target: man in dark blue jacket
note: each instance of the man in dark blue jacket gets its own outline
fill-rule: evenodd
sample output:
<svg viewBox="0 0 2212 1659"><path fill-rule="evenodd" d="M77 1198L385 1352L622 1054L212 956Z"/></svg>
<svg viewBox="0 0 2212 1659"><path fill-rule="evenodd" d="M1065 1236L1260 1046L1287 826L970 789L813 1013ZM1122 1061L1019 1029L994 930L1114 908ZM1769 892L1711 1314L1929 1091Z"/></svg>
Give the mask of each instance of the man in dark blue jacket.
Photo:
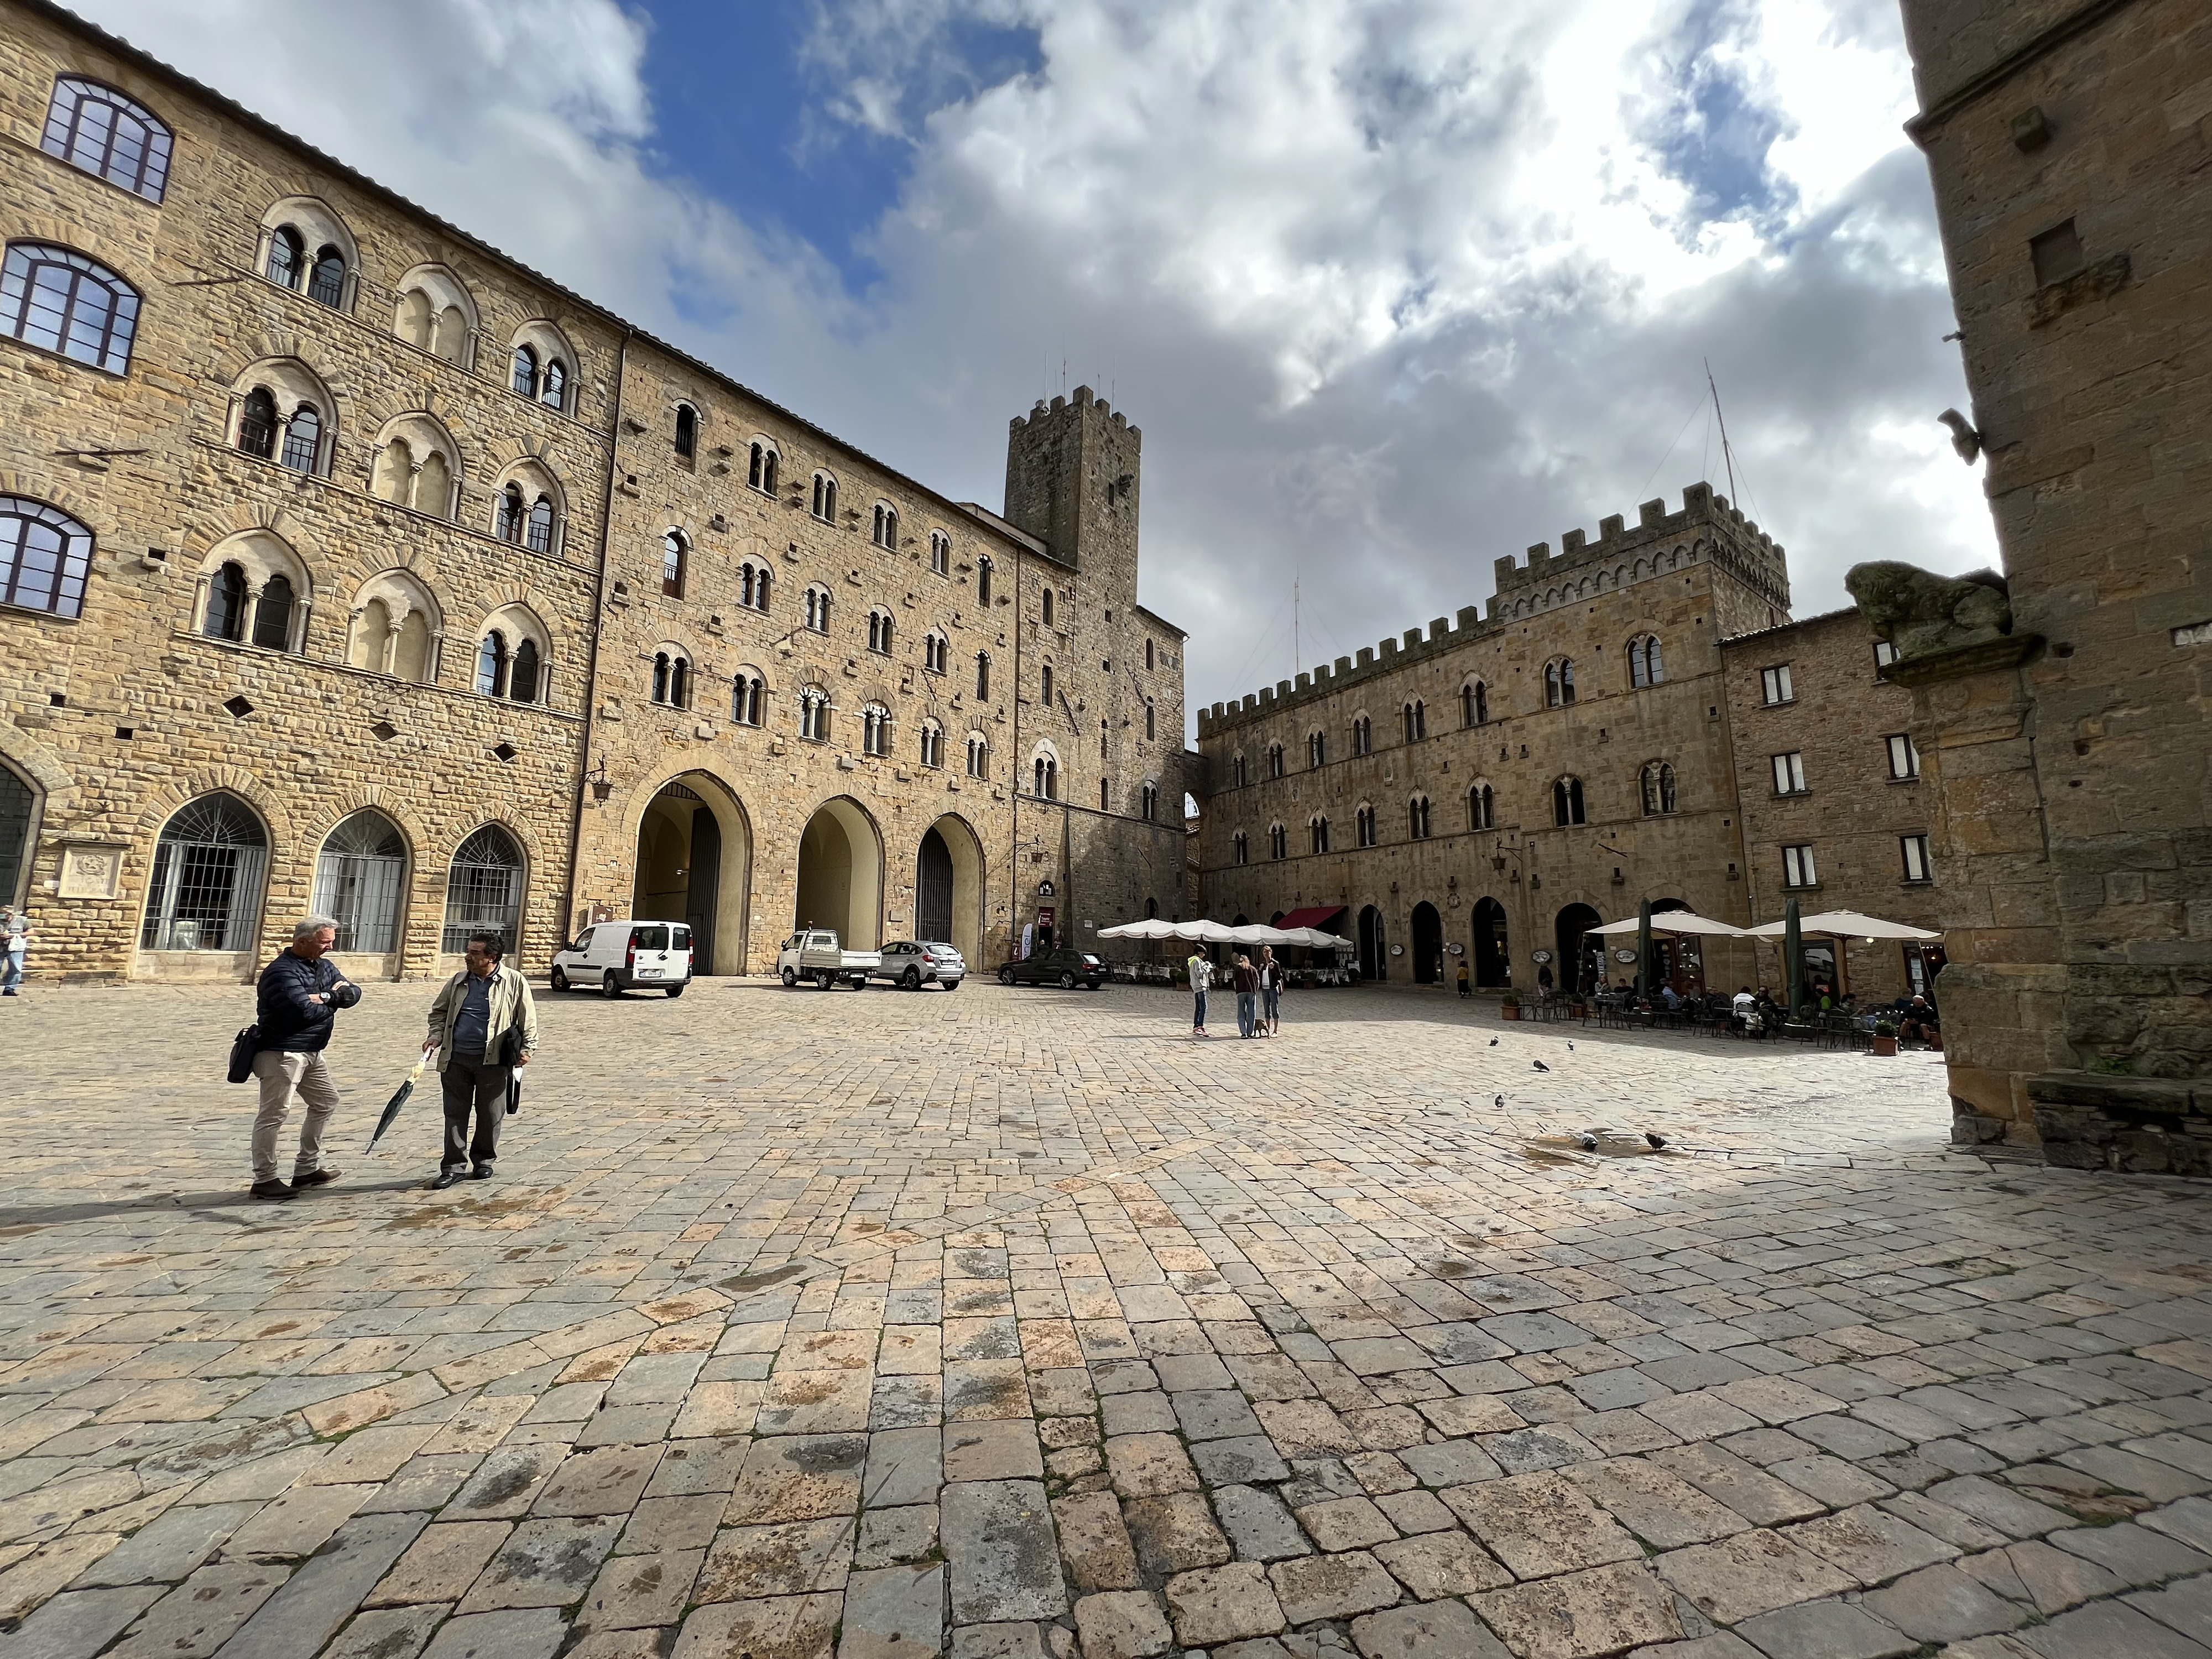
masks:
<svg viewBox="0 0 2212 1659"><path fill-rule="evenodd" d="M252 1196L257 1199L289 1200L302 1188L328 1183L341 1173L320 1164L322 1132L339 1098L323 1055L333 1030L336 1010L356 1004L362 992L325 958L336 943L337 926L331 918L314 916L297 923L291 947L276 957L258 978L257 1002L260 1036L252 1069L259 1085L259 1103L252 1130ZM289 1185L276 1175L277 1139L295 1095L306 1108L293 1177Z"/></svg>

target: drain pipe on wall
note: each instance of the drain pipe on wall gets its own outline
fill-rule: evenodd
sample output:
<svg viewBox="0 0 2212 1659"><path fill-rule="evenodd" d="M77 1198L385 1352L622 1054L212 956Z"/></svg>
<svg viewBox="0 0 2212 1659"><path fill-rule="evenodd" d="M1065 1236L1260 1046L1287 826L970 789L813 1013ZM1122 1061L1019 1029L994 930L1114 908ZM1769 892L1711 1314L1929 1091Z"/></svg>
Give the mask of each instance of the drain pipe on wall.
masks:
<svg viewBox="0 0 2212 1659"><path fill-rule="evenodd" d="M614 405L609 434L608 464L604 485L599 559L597 599L588 637L584 729L572 815L569 869L564 914L572 915L577 907L584 796L591 768L590 750L596 721L597 665L606 606L609 540L611 536L612 498L622 476L619 447L627 371L627 356L635 331L625 329L618 352ZM565 922L563 939L574 938L579 929Z"/></svg>

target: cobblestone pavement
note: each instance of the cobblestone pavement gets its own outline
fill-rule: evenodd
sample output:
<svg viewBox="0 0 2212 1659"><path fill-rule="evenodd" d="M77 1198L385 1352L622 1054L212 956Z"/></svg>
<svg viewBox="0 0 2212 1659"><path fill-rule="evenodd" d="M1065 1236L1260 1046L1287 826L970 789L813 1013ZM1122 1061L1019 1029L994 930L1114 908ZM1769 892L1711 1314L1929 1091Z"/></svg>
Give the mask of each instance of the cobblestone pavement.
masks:
<svg viewBox="0 0 2212 1659"><path fill-rule="evenodd" d="M2212 1654L2212 1192L2160 1178L2086 1176L1947 1152L1941 1063L1503 1024L1489 1006L1378 990L1292 995L1279 1042L1191 1041L1183 999L1161 992L801 993L719 981L678 1000L540 996L547 1042L491 1182L436 1193L434 1090L365 1158L373 1115L410 1062L428 987L378 987L340 1023L335 1184L281 1207L244 1200L250 1093L218 1080L243 990L33 988L0 1012L13 1025L0 1267L0 1644L8 1659L1123 1659L1200 1650L1215 1659L1573 1659L1635 1650L1696 1659L1949 1654L1965 1659Z"/></svg>

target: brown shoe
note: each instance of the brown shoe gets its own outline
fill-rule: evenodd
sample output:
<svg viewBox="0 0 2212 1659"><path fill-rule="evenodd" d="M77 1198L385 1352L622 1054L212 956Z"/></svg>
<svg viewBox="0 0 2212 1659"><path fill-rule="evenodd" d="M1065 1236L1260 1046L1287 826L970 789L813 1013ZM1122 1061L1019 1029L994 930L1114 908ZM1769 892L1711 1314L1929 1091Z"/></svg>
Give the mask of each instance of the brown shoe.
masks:
<svg viewBox="0 0 2212 1659"><path fill-rule="evenodd" d="M280 1179L254 1182L250 1189L251 1196L256 1200L289 1200L296 1195L294 1188Z"/></svg>
<svg viewBox="0 0 2212 1659"><path fill-rule="evenodd" d="M340 1177L342 1171L333 1168L321 1168L303 1176L295 1176L293 1182L294 1189L330 1183Z"/></svg>

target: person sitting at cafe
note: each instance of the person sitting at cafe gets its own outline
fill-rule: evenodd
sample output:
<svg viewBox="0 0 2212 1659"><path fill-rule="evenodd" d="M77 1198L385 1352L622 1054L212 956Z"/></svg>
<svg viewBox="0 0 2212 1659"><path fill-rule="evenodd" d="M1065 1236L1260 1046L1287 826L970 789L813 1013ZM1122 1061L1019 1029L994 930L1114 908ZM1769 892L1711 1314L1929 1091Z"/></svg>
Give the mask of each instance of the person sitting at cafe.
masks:
<svg viewBox="0 0 2212 1659"><path fill-rule="evenodd" d="M1899 1030L1900 1036L1910 1042L1923 1042L1929 1034L1940 1030L1936 1011L1924 996L1914 996L1899 1012Z"/></svg>
<svg viewBox="0 0 2212 1659"><path fill-rule="evenodd" d="M1679 1012L1682 1006L1682 999L1670 982L1662 982L1659 989L1658 995L1661 1002L1668 1012Z"/></svg>

